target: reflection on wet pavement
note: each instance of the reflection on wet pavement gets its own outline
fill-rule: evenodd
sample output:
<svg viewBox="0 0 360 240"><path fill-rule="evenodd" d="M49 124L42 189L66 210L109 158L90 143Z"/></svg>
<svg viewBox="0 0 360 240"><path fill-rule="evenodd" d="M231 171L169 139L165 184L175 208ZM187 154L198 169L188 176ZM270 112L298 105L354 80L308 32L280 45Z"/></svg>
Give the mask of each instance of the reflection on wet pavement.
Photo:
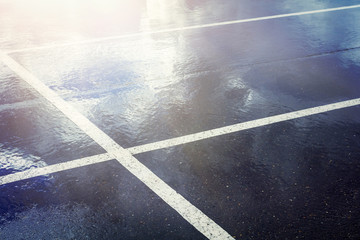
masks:
<svg viewBox="0 0 360 240"><path fill-rule="evenodd" d="M212 23L359 4L353 0L340 1L316 0L306 1L194 0L78 1L0 1L0 50L17 50L9 55L74 107L121 146L127 148L261 118L360 97L360 49L359 8L353 9L236 24L123 37L82 44L60 45L65 43ZM237 239L356 239L360 238L359 212L360 170L360 110L358 106L255 128L178 146L135 155L139 160L159 177ZM140 181L115 161L101 163L20 181L0 186L0 239L173 239L201 239L206 238ZM103 149L1 62L0 69L0 176L104 153ZM53 44L60 46L41 49L34 48Z"/></svg>

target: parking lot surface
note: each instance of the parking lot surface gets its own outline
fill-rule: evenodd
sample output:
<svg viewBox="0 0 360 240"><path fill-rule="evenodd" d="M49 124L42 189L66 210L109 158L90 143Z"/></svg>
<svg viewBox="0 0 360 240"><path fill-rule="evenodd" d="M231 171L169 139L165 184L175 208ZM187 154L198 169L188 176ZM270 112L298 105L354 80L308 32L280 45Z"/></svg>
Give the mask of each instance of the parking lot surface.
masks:
<svg viewBox="0 0 360 240"><path fill-rule="evenodd" d="M358 1L249 1L152 0L122 1L44 1L0 0L0 239L360 239L360 6Z"/></svg>

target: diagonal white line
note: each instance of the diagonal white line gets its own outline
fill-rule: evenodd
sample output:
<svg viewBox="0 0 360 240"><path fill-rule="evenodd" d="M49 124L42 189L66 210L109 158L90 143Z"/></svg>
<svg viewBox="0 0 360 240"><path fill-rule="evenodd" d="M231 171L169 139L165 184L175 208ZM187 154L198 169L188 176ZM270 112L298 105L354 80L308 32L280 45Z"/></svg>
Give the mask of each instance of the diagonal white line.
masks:
<svg viewBox="0 0 360 240"><path fill-rule="evenodd" d="M360 98L349 100L320 106L282 114L241 123L192 134L161 141L128 148L127 149L133 155L175 146L188 143L223 135L254 128L304 117L336 110L360 105ZM10 183L30 178L62 171L89 165L114 159L110 154L100 154L93 156L52 165L40 168L32 169L3 176L0 176L0 186Z"/></svg>
<svg viewBox="0 0 360 240"><path fill-rule="evenodd" d="M134 157L130 152L122 147L80 113L71 105L65 101L33 75L10 57L2 52L0 52L0 60L36 90L59 110L79 127L83 131L102 147L107 151L107 153L119 162L123 166L134 175L154 192L170 206L175 210L186 220L205 236L210 239L234 239L222 228L168 185Z"/></svg>
<svg viewBox="0 0 360 240"><path fill-rule="evenodd" d="M94 43L111 40L115 40L125 38L135 37L154 34L161 33L168 33L181 31L195 29L207 28L227 25L243 23L260 21L283 18L287 17L298 16L321 13L337 11L359 8L360 4L358 5L354 5L332 8L323 9L317 10L307 11L276 15L260 17L255 18L243 19L231 21L227 21L215 23L206 24L182 27L152 31L139 32L135 33L117 36L106 37L86 40L66 43L62 43L42 46L10 50L6 52L7 54L19 52L31 51L45 49L60 47L64 47L74 45Z"/></svg>
<svg viewBox="0 0 360 240"><path fill-rule="evenodd" d="M272 124L295 119L313 115L331 111L344 108L360 105L360 98L354 99L320 106L287 113L282 114L263 118L218 128L197 133L187 135L166 140L156 142L133 147L126 149L133 154L137 154L141 153L170 147L192 142L236 132L249 129Z"/></svg>
<svg viewBox="0 0 360 240"><path fill-rule="evenodd" d="M30 178L35 177L46 175L66 170L68 170L80 167L94 164L114 159L114 157L107 153L103 154L100 154L71 161L55 164L43 167L31 169L3 176L0 177L0 186L6 184Z"/></svg>
<svg viewBox="0 0 360 240"><path fill-rule="evenodd" d="M42 99L34 98L36 99L31 99L20 102L9 103L5 104L1 104L0 107L0 112L8 110L18 109L32 107L30 106L35 106L42 102Z"/></svg>

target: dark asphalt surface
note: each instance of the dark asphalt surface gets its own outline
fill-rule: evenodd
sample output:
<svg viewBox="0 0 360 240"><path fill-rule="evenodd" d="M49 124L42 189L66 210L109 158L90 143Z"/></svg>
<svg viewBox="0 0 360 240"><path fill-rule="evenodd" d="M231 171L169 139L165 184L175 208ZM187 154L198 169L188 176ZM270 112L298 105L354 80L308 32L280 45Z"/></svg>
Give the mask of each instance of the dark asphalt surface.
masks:
<svg viewBox="0 0 360 240"><path fill-rule="evenodd" d="M123 147L130 147L274 115L360 97L360 12L358 8L339 11L198 29L138 36L91 43L17 52L10 55ZM237 239L360 239L360 107L356 106L299 119L283 122L165 149L139 154L135 157L179 193ZM0 186L0 239L202 239L206 238L140 181L115 161L101 163ZM359 4L359 1L249 1L154 0L89 2L55 1L51 4L41 0L27 2L0 0L0 50L11 50L155 30ZM0 62L0 176L36 167L40 167L104 153L103 149L7 67Z"/></svg>

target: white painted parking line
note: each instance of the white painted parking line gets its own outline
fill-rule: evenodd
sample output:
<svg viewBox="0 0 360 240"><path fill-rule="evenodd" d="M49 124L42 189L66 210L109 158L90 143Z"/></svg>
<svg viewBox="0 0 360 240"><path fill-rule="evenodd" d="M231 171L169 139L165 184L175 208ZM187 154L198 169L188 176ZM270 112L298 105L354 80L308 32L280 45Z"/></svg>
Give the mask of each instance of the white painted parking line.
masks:
<svg viewBox="0 0 360 240"><path fill-rule="evenodd" d="M0 112L8 110L11 110L25 108L36 106L42 102L42 99L38 99L38 98L36 99L32 99L20 102L17 102L5 104L1 104L0 107Z"/></svg>
<svg viewBox="0 0 360 240"><path fill-rule="evenodd" d="M327 112L339 109L360 105L360 98L354 99L320 106L287 113L277 115L263 118L218 128L197 133L187 135L166 140L156 142L133 147L127 149L133 154L137 154L141 153L170 147L201 140L223 135L254 128L281 122L300 118L313 115Z"/></svg>
<svg viewBox="0 0 360 240"><path fill-rule="evenodd" d="M58 96L54 91L49 88L23 67L6 54L0 51L0 58L2 62L36 90L59 110L79 127L83 131L102 147L106 152L140 180L177 212L194 227L205 236L210 239L233 239L232 236L197 208L174 190L139 161L127 150L122 147L80 113L71 105Z"/></svg>
<svg viewBox="0 0 360 240"><path fill-rule="evenodd" d="M38 168L35 168L3 176L0 177L0 186L6 184L27 179L39 176L47 175L53 173L72 169L80 167L94 164L114 159L114 157L107 153L101 154L88 157L81 158L76 160L60 163L47 166Z"/></svg>
<svg viewBox="0 0 360 240"><path fill-rule="evenodd" d="M260 17L230 21L226 21L222 22L206 24L190 26L159 30L151 31L140 32L129 34L117 36L106 37L86 40L73 42L63 43L33 47L11 50L9 50L5 53L9 54L12 53L30 51L61 47L64 47L74 45L94 43L111 40L115 40L120 39L141 36L154 34L161 33L168 33L196 29L207 28L227 25L243 23L260 21L290 17L321 13L330 12L360 8L360 4L358 5L354 5L332 8L308 11L299 12Z"/></svg>
<svg viewBox="0 0 360 240"><path fill-rule="evenodd" d="M130 153L134 155L147 152L171 147L183 144L189 143L219 136L250 129L281 122L300 118L350 107L360 105L360 98L349 100L320 106L282 114L250 121L223 127L201 132L165 140L133 147L127 148ZM107 154L94 155L94 156L61 163L41 168L33 169L4 176L0 176L0 186L6 184L38 176L62 171L106 161L114 159L113 157Z"/></svg>

